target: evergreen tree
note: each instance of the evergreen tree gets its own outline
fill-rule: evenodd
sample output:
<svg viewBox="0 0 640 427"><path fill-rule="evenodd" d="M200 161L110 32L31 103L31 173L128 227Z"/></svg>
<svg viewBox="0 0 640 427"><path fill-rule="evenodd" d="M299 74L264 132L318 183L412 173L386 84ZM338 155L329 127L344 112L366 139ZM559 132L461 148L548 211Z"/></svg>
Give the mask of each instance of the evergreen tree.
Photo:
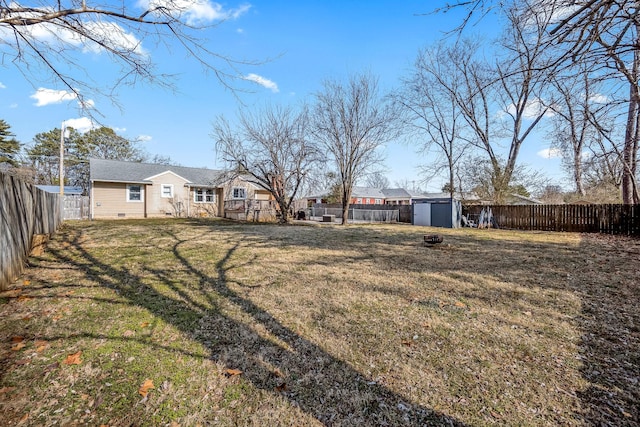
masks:
<svg viewBox="0 0 640 427"><path fill-rule="evenodd" d="M14 135L10 132L10 127L5 120L0 119L0 164L6 163L14 167L18 166L18 162L17 157L20 151L21 144L16 140Z"/></svg>

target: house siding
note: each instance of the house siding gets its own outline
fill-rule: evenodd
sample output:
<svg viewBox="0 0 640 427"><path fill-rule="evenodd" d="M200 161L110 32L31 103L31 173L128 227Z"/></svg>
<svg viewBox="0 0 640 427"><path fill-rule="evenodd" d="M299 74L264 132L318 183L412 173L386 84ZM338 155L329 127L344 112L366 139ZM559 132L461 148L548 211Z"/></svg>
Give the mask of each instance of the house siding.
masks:
<svg viewBox="0 0 640 427"><path fill-rule="evenodd" d="M142 195L143 201L137 202L131 202L127 201L127 184L121 183L94 182L92 193L92 218L119 218L123 217L128 218L141 218L145 217L145 205L147 197L146 190L147 186L142 185Z"/></svg>
<svg viewBox="0 0 640 427"><path fill-rule="evenodd" d="M187 216L187 205L189 202L189 189L184 185L188 182L170 171L151 178L152 185L147 186L147 217L153 217L176 216ZM163 185L169 185L173 186L173 198L162 197L162 189Z"/></svg>
<svg viewBox="0 0 640 427"><path fill-rule="evenodd" d="M187 212L187 216L194 217L221 217L224 207L224 193L222 188L214 188L215 201L213 203L209 202L195 202L195 195L196 189L202 187L194 187L189 189L189 203Z"/></svg>

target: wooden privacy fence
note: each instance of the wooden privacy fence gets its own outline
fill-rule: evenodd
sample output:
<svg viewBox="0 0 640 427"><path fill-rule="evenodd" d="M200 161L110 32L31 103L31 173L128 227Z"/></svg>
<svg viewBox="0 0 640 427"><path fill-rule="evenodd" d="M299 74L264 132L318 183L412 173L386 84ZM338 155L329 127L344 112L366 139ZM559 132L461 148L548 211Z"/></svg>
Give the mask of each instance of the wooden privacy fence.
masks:
<svg viewBox="0 0 640 427"><path fill-rule="evenodd" d="M48 193L20 180L15 177L0 173L0 289L4 289L21 273L24 263L31 249L34 236L39 235L50 235L56 231L61 222L60 213L59 195Z"/></svg>
<svg viewBox="0 0 640 427"><path fill-rule="evenodd" d="M467 215L472 219L477 218L483 208L490 208L496 225L501 228L548 231L571 232L586 232L640 236L640 205L603 204L579 205L523 205L511 206L507 205L485 206L465 206L462 213Z"/></svg>
<svg viewBox="0 0 640 427"><path fill-rule="evenodd" d="M70 219L71 220L84 220L89 218L90 203L89 196L64 195L64 203L64 220Z"/></svg>

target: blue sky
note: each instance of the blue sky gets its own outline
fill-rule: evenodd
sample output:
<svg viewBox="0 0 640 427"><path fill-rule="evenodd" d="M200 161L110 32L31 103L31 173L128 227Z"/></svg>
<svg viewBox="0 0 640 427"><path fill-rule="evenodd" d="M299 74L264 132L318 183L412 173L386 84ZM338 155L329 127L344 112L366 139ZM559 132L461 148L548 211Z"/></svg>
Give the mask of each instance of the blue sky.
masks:
<svg viewBox="0 0 640 427"><path fill-rule="evenodd" d="M250 2L208 4L209 18L227 13L234 15L206 33L208 48L235 58L267 62L254 66L242 67L242 72L251 81L239 82L236 86L252 92L233 94L178 48L169 50L145 41L142 45L163 73L175 74L175 91L148 84L119 88L116 106L108 98L95 97L95 105L102 115L100 122L128 138L139 138L143 147L152 154L167 156L185 166L217 168L213 141L210 136L213 119L221 113L232 119L239 108L259 107L266 103L295 104L310 100L313 93L321 89L323 78L342 79L354 73L366 71L378 76L381 88L388 90L398 85L400 77L407 73L419 49L434 42L459 23L460 14L424 15L445 1L296 1L259 0ZM4 61L0 70L0 117L8 122L19 141L29 144L35 134L59 127L63 121L80 129L88 123L72 98L61 96L61 86L49 81L28 81L10 62ZM416 167L430 160L411 147L411 141L398 141L387 146L385 167L391 183L403 180L420 181ZM544 172L558 184L565 178L559 167L559 159L543 158L539 152L550 147L541 135L534 135L522 148L520 162ZM89 52L81 54L81 61L97 82L110 82L117 70L104 54ZM495 22L489 19L471 30L489 41L495 33ZM422 187L439 192L442 182L437 179Z"/></svg>

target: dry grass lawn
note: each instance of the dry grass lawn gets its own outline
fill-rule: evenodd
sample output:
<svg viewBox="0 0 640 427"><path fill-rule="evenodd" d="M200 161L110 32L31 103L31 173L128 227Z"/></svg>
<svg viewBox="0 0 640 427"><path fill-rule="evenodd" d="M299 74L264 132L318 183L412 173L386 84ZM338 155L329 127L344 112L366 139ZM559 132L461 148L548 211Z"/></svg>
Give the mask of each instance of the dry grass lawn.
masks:
<svg viewBox="0 0 640 427"><path fill-rule="evenodd" d="M283 425L640 425L640 240L589 235L458 229L434 229L404 225L284 226L203 220L69 222L15 284L0 295L0 425L106 425L110 426ZM432 248L421 246L423 233L442 233L445 242Z"/></svg>

